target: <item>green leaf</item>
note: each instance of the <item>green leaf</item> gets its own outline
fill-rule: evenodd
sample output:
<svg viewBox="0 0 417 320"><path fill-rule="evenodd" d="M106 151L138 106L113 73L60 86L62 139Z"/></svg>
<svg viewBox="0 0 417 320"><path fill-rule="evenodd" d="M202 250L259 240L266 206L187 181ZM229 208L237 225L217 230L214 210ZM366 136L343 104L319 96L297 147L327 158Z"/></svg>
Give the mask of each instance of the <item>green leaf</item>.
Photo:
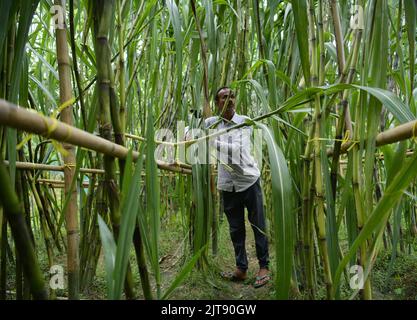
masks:
<svg viewBox="0 0 417 320"><path fill-rule="evenodd" d="M30 80L31 80L37 84L37 85L42 91L50 101L55 108L57 107L56 99L54 96L44 84L39 80L32 75L30 73L29 76Z"/></svg>
<svg viewBox="0 0 417 320"><path fill-rule="evenodd" d="M309 50L308 41L309 37L308 32L307 4L307 1L301 0L292 0L291 3L294 16L294 20L296 32L298 47L305 81L308 87L310 84L310 71Z"/></svg>
<svg viewBox="0 0 417 320"><path fill-rule="evenodd" d="M143 147L136 165L136 166L133 176L131 175L132 169L132 151L130 149L126 162L123 182L121 208L121 222L119 235L117 245L117 249L114 274L114 289L112 299L120 299L122 294L123 286L125 282L133 235L139 210L139 207L142 165L143 155Z"/></svg>
<svg viewBox="0 0 417 320"><path fill-rule="evenodd" d="M175 289L178 288L185 279L188 274L193 270L194 266L206 248L206 246L203 246L189 261L183 268L180 272L176 277L164 294L161 299L163 300L168 299Z"/></svg>
<svg viewBox="0 0 417 320"><path fill-rule="evenodd" d="M339 283L341 275L351 258L353 258L361 244L365 242L374 233L378 234L381 229L386 226L386 222L392 212L392 210L401 198L405 190L415 178L417 175L417 153L414 153L413 157L407 161L405 163L385 191L382 197L364 225L363 228L345 256L338 266L334 279L334 289Z"/></svg>
<svg viewBox="0 0 417 320"><path fill-rule="evenodd" d="M273 217L275 242L277 265L277 274L275 282L276 288L276 296L280 299L288 299L292 273L292 267L294 248L294 232L295 220L293 204L293 196L292 179L285 159L281 149L277 146L272 133L266 125L259 123L255 124L262 129L264 138L267 144L271 170L273 206Z"/></svg>
<svg viewBox="0 0 417 320"><path fill-rule="evenodd" d="M160 297L160 279L159 256L159 245L160 223L160 196L159 185L158 170L155 158L154 125L153 127L153 114L152 110L149 110L147 120L146 143L146 163L145 167L146 171L146 209L148 222L151 253L151 265L153 269L157 286L157 296Z"/></svg>
<svg viewBox="0 0 417 320"><path fill-rule="evenodd" d="M402 124L415 120L416 118L405 104L393 93L387 90L378 88L349 84L336 84L324 87L312 87L303 90L294 95L286 101L283 104L279 109L283 112L287 112L291 110L302 102L317 94L322 95L331 95L346 90L353 90L358 89L368 93L377 99L391 112L398 122Z"/></svg>
<svg viewBox="0 0 417 320"><path fill-rule="evenodd" d="M411 87L410 94L411 96L414 87L415 71L415 52L416 32L417 10L417 6L416 1L406 0L404 2L405 12L405 16L407 29L407 33L409 45L410 76L410 80Z"/></svg>
<svg viewBox="0 0 417 320"><path fill-rule="evenodd" d="M267 113L270 109L268 101L263 88L262 87L259 83L258 81L252 79L248 79L246 80L242 80L234 82L237 84L242 83L249 83L253 86L258 97L261 101L262 109L264 113Z"/></svg>
<svg viewBox="0 0 417 320"><path fill-rule="evenodd" d="M107 290L107 295L109 299L111 299L114 286L114 272L116 253L116 244L114 240L113 236L110 230L100 215L98 215L98 220L100 235L101 240L104 252L104 258L106 274Z"/></svg>

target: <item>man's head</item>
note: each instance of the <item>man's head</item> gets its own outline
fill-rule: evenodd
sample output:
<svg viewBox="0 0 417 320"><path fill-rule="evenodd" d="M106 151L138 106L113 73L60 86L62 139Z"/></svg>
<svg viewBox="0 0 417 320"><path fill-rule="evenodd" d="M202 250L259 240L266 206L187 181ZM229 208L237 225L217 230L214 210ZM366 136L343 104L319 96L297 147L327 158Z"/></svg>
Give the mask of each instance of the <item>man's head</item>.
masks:
<svg viewBox="0 0 417 320"><path fill-rule="evenodd" d="M235 111L235 95L233 91L228 87L222 87L217 90L215 97L215 103L217 110L218 114L226 118L232 117Z"/></svg>

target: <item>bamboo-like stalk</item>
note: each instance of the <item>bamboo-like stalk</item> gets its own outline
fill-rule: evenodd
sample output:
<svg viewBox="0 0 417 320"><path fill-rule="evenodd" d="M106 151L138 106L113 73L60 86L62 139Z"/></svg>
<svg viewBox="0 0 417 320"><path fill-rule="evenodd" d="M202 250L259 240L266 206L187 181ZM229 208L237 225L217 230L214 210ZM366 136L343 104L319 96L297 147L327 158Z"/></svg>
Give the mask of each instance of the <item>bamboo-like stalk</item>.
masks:
<svg viewBox="0 0 417 320"><path fill-rule="evenodd" d="M65 183L65 180L48 179L44 178L40 178L36 180L36 183L51 185L57 185L61 187L64 187ZM83 182L82 185L84 187L89 187L89 182Z"/></svg>
<svg viewBox="0 0 417 320"><path fill-rule="evenodd" d="M65 170L65 166L53 165L44 164L18 161L16 163L16 169L25 170L38 170L58 172L62 172ZM101 169L87 168L80 168L79 171L80 173L91 174L104 174L105 170ZM178 166L188 170L184 170L177 173L184 174L192 174L188 169L188 165L182 163L178 163ZM9 161L5 160L4 163L7 167L9 165ZM168 164L162 164L168 167L171 166ZM160 173L160 176L164 176L164 173ZM115 174L120 174L117 170ZM145 176L145 173L141 174Z"/></svg>
<svg viewBox="0 0 417 320"><path fill-rule="evenodd" d="M343 38L339 13L337 2L334 0L330 0L330 9L332 17L335 34L339 76L342 78L345 67L346 62L344 49ZM336 135L336 139L334 147L335 152L333 156L332 164L331 169L331 181L332 185L333 199L336 199L337 177L338 172L339 152L341 144L338 140L342 139L342 134L345 111L349 109L342 103L342 107L341 118L337 122Z"/></svg>
<svg viewBox="0 0 417 320"><path fill-rule="evenodd" d="M119 113L116 96L114 89L114 76L112 71L110 46L108 38L111 26L111 21L113 17L114 2L111 0L103 0L93 2L94 32L94 47L96 56L97 74L97 87L99 100L100 120L100 134L104 139L112 141L112 125L114 130L116 143L122 147L124 143L121 128ZM104 154L104 160L105 176L104 180L110 209L110 214L113 231L116 241L117 241L119 234L121 216L120 211L120 191L118 186L115 172L116 168L115 157ZM125 293L127 299L133 299L135 295L133 287L133 278L131 272L129 263L125 281ZM123 176L124 165L124 161L119 161L121 176Z"/></svg>
<svg viewBox="0 0 417 320"><path fill-rule="evenodd" d="M320 253L322 260L324 272L324 279L326 284L327 296L328 299L333 298L331 294L332 290L332 278L328 250L326 233L325 202L323 175L321 164L321 143L320 139L322 124L322 114L320 97L316 94L314 104L315 107L314 112L314 155L313 162L315 174L314 173L315 200L316 204L315 213L315 219L317 230L317 234L319 245ZM324 72L320 67L319 51L324 49L323 48L322 42L323 38L320 34L320 30L318 30L320 43L317 43L316 31L314 27L316 19L315 16L314 4L312 0L309 0L308 4L309 12L309 33L310 37L311 65L311 82L313 86L318 85L324 79L320 72Z"/></svg>
<svg viewBox="0 0 417 320"><path fill-rule="evenodd" d="M32 242L32 245L34 245L34 237L33 232L31 226L31 209L30 200L28 196L26 196L29 194L28 185L26 182L26 175L23 171L20 176L21 180L22 195L26 195L22 197L25 217L26 223L28 227L28 231L29 231ZM28 300L30 299L30 288L29 288L27 279L23 276L23 299ZM24 158L24 154L23 150L19 150L18 154L19 160L25 159Z"/></svg>
<svg viewBox="0 0 417 320"><path fill-rule="evenodd" d="M29 283L32 295L36 299L47 299L47 293L45 287L44 280L35 253L30 234L28 229L20 202L11 186L10 178L4 165L1 153L0 156L0 179L2 186L0 189L0 200L3 206L5 215L9 224L15 241L16 247L21 259L25 276Z"/></svg>
<svg viewBox="0 0 417 320"><path fill-rule="evenodd" d="M302 243L304 250L305 275L307 288L307 293L310 299L315 299L315 283L314 260L313 220L313 203L312 199L314 194L313 190L314 179L311 179L310 172L311 170L313 172L312 176L314 177L315 167L311 165L311 160L310 156L312 151L315 150L314 140L316 125L315 126L316 116L309 126L308 131L309 131L306 143L302 165L303 176L302 183L302 222L302 231L303 235L302 239ZM305 8L311 12L307 15L308 19L309 50L312 63L310 72L317 70L316 51L316 39L312 16L314 15L314 8ZM305 79L305 82L309 85L317 82L317 75L315 76L311 75L310 78Z"/></svg>
<svg viewBox="0 0 417 320"><path fill-rule="evenodd" d="M143 290L144 298L148 300L153 300L152 291L150 285L149 275L147 267L144 249L143 241L139 226L140 225L136 224L133 239L135 249L136 257L140 275L142 288Z"/></svg>
<svg viewBox="0 0 417 320"><path fill-rule="evenodd" d="M64 155L64 177L65 181L64 194L69 200L66 206L66 212L64 212L66 220L67 242L67 261L68 283L68 289L69 299L79 300L79 241L78 216L77 189L71 187L75 174L75 148L72 144L64 143L63 146L66 151ZM61 104L67 103L73 98L71 80L71 70L68 46L67 37L67 32L65 14L63 14L62 21L63 21L62 28L56 28L56 45L58 68L60 91L60 100ZM71 126L73 125L72 104L61 110L61 120ZM55 0L55 5L59 5L65 12L65 1Z"/></svg>
<svg viewBox="0 0 417 320"><path fill-rule="evenodd" d="M62 172L65 170L65 166L58 166L47 164L28 162L20 161L16 161L16 169L23 170L38 170L45 171ZM84 168L79 168L80 173L93 174L103 174L106 172L102 169ZM178 173L170 171L166 173L163 172L158 175L160 176L168 176L176 174ZM178 172L181 174L190 174L192 173L186 170L183 172ZM9 165L9 161L5 160L3 164L7 167ZM142 177L146 175L145 173L142 173ZM116 174L120 174L120 172L116 171ZM185 164L177 164L180 166Z"/></svg>
<svg viewBox="0 0 417 320"><path fill-rule="evenodd" d="M203 118L207 118L211 116L211 113L209 101L209 92L208 75L207 52L207 50L202 32L199 20L196 9L195 0L190 0L192 11L194 17L197 30L199 34L201 49L201 53L203 68L203 81L204 97Z"/></svg>
<svg viewBox="0 0 417 320"><path fill-rule="evenodd" d="M77 100L79 101L81 110L83 124L85 131L87 128L87 118L85 105L84 100L84 94L81 83L81 76L79 70L76 51L75 33L74 18L74 0L69 0L69 15L70 37L71 51L73 52L72 56L72 60L74 72L74 75L78 91L78 96Z"/></svg>
<svg viewBox="0 0 417 320"><path fill-rule="evenodd" d="M356 213L358 234L360 233L365 223L366 218L365 197L362 165L361 160L362 162L362 146L358 144L355 144L352 149L352 163L353 167L352 180L352 184ZM354 134L354 140L359 141L361 133L361 129L364 125L365 117L363 107L365 104L362 100L366 98L362 95L356 106L355 113L355 122L356 124ZM363 243L359 249L358 262L365 270L367 261L367 244ZM369 278L365 283L364 289L362 291L363 298L369 299L371 294ZM366 56L362 55L362 63L364 63ZM359 5L363 5L364 1L359 0ZM369 44L364 43L364 51ZM362 79L362 83L364 83L366 79ZM363 70L362 74L365 74L365 70Z"/></svg>
<svg viewBox="0 0 417 320"><path fill-rule="evenodd" d="M26 172L26 176L33 195L34 200L39 212L39 219L42 221L43 218L45 218L48 227L52 236L55 241L57 247L61 252L60 245L58 239L57 233L54 227L54 223L51 217L47 202L44 195L38 185L35 185L34 180L35 180L30 172ZM45 232L44 236L47 249L49 250L51 254L48 258L50 261L50 266L54 265L53 264L53 258L52 249L52 245L49 245L50 241L50 237L49 232Z"/></svg>
<svg viewBox="0 0 417 320"><path fill-rule="evenodd" d="M0 208L0 218L1 216L0 225L0 299L5 301L6 297L7 277L7 254L6 256L7 250L7 222L3 208Z"/></svg>
<svg viewBox="0 0 417 320"><path fill-rule="evenodd" d="M65 170L65 166L52 165L36 163L26 162L17 161L16 164L16 169L27 170L42 170L49 171L62 172ZM81 168L78 170L82 173L97 174L104 174L104 170L100 169L85 168ZM9 165L9 161L5 160L4 163L7 167Z"/></svg>
<svg viewBox="0 0 417 320"><path fill-rule="evenodd" d="M216 137L219 133L190 141L155 141L152 132L144 139L148 127L175 129L175 120L185 120L187 110L207 106L210 91L229 83L239 88L237 109L257 121L268 118L278 146L282 151L290 171L295 200L294 212L283 210L284 216L296 218L294 239L297 244L292 281L304 298L322 297L329 276L325 255L327 242L334 297L346 298L350 291L339 290L341 283L335 274L335 265L358 236L358 229L367 231L368 239L351 252L350 262L371 270L378 249L371 233L386 225L383 240L387 250L392 250L397 242L404 249L417 225L413 203L417 188L409 187L399 206L389 205L392 178L408 154L414 154L411 138L416 136L415 124L409 123L392 129L392 124L416 114L412 98L414 48L412 42L414 33L410 1L401 1L393 8L387 0L357 1L318 0L266 1L231 0L226 3L207 1L174 1L70 0L70 35L74 88L79 96L73 111L75 127L90 132L100 127L94 124L100 118L105 147L94 136L75 133L77 141L111 152L106 158L124 156L130 146L152 145L144 161L153 155L153 143L171 147L188 147L193 143ZM49 21L34 20L30 26L31 35L28 39L23 27L29 27L29 5L39 0L16 2L5 0L0 3L6 21L0 31L0 98L35 110L46 115L56 106L58 79L55 69L54 38L48 34ZM65 172L59 151L50 145L62 123L40 119L44 137L34 137L19 150L19 162L15 163L15 141L28 141L18 136L0 106L0 122L8 122L0 127L0 152L8 161L11 180L16 171L18 197L25 206L26 223L40 239L36 251L53 263L55 246L67 245L56 225L58 205L64 202L62 189L64 182L50 179L48 172ZM205 199L209 190L206 173L196 171L192 180L176 173L191 173L191 166L183 163L160 163L177 171L168 174L176 179L158 181L156 176L164 173L151 168L143 194L146 198L146 217L140 224L143 240L133 236L143 292L146 299L151 298L156 287L148 279L159 271L158 252L160 222L169 221L171 211L178 212L174 223L181 223L184 238L199 238L199 243L205 242L211 229L216 230L201 208L188 208L195 195ZM111 172L104 170L102 152L84 152L81 148L77 160L77 187L80 192L81 280L83 289L88 290L95 273L100 250L97 223L98 213L110 224L108 205L112 200L107 187L111 183L117 196L123 171L115 158ZM16 247L9 246L11 233L8 224L2 224L0 290L4 292L13 268L5 270L6 260L15 260ZM369 213L375 204L386 200L387 214L395 210L394 227L389 220L369 221ZM348 28L352 5L360 5L365 14L366 29ZM348 83L360 84L361 88L320 92L317 96L309 92L311 87ZM271 213L275 212L272 202L271 181L266 178L264 191L273 238L277 234ZM60 141L73 144L75 128L63 132ZM406 106L382 91L386 85L385 68L388 75L388 90L405 102ZM36 10L36 16L47 18L49 6L45 3ZM152 272L147 274L145 257L143 247L147 249L152 262ZM20 272L16 269L16 296L22 298ZM259 103L264 107L278 108L259 118ZM401 149L394 145L375 151L375 147L402 140ZM157 280L158 296L162 296L167 283ZM26 122L30 132L38 125L37 120ZM330 158L325 155L326 140L331 141ZM89 190L84 189L83 175L89 175ZM97 9L110 5L114 10L109 14ZM343 287L349 284L348 268L343 269L345 280ZM370 282L366 282L366 298L371 297ZM92 24L106 37L96 37ZM31 54L21 55L27 42ZM103 23L102 15L111 16L110 23ZM156 119L144 124L150 112ZM163 192L148 191L157 184ZM290 272L280 273L278 267L278 276L290 277ZM125 148L120 138L130 138ZM292 105L303 98L302 107ZM360 12L355 12L353 19L360 18ZM348 234L348 245L341 237ZM386 107L380 115L381 101ZM336 248L339 239L345 245ZM251 123L231 128L235 130ZM175 197L165 197L175 191Z"/></svg>
<svg viewBox="0 0 417 320"><path fill-rule="evenodd" d="M343 129L349 132L348 138L352 137L353 132L351 120L350 112L347 99L349 94L347 89L342 94L341 108L342 107L341 115L337 123L336 130L336 139L333 150L335 150L333 157L331 172L331 177L332 189L334 198L336 198L337 180L338 164L340 155L344 147L341 142ZM349 63L349 69L347 78L346 83L350 83L353 81L356 70L356 65L358 61L360 45L362 37L362 30L358 29L355 33L355 40L352 53L352 57ZM342 80L344 79L345 70L341 76Z"/></svg>
<svg viewBox="0 0 417 320"><path fill-rule="evenodd" d="M4 125L28 132L51 138L61 142L65 142L69 143L114 157L125 159L129 151L127 148L69 125L52 118L46 117L40 114L19 107L4 100L0 99L0 125ZM175 164L169 164L159 160L158 159L157 164L160 169L175 172L190 174L190 171ZM138 158L140 153L133 151L132 155L135 162Z"/></svg>
<svg viewBox="0 0 417 320"><path fill-rule="evenodd" d="M387 130L378 134L376 137L376 146L380 147L398 142L417 137L417 121L412 121ZM359 140L354 140L342 145L340 152L341 154L345 154L357 144ZM334 149L327 149L327 156L333 156Z"/></svg>
<svg viewBox="0 0 417 320"><path fill-rule="evenodd" d="M337 54L338 64L339 75L341 75L342 74L345 67L345 54L343 40L343 36L340 18L338 6L336 0L330 0L330 9L332 17L334 30L335 32L335 37Z"/></svg>
<svg viewBox="0 0 417 320"><path fill-rule="evenodd" d="M125 86L126 88L125 81L125 64L124 39L125 27L122 16L122 0L116 1L117 23L116 28L118 32L119 56L118 63L119 95L120 101L119 116L120 120L121 132L125 133L126 119L126 95Z"/></svg>
<svg viewBox="0 0 417 320"><path fill-rule="evenodd" d="M376 138L376 146L378 147L394 143L412 138L417 138L417 121L413 121L405 124L400 125L396 127L385 131L378 134Z"/></svg>
<svg viewBox="0 0 417 320"><path fill-rule="evenodd" d="M44 199L41 199L42 195L39 188L35 185L32 180L32 183L30 183L30 187L39 213L39 220L40 230L42 234L44 242L48 260L48 267L50 268L54 263L55 259L53 251L51 232L51 228L48 228L48 223L50 226L50 220L48 221L48 213L45 204ZM53 290L49 289L49 298L54 300L55 295ZM28 179L31 179L30 174ZM64 184L61 185L64 187Z"/></svg>
<svg viewBox="0 0 417 320"><path fill-rule="evenodd" d="M396 127L385 131L377 135L376 140L376 146L378 147L406 140L412 138L417 138L417 121L413 121L405 124L400 125Z"/></svg>

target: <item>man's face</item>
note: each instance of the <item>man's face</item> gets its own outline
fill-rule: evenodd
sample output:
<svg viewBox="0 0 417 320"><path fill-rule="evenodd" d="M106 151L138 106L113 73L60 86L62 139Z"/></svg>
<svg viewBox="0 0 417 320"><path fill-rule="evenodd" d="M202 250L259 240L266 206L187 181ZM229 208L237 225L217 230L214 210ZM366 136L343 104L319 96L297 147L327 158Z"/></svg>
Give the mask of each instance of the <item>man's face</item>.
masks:
<svg viewBox="0 0 417 320"><path fill-rule="evenodd" d="M232 95L232 91L228 88L224 88L218 92L216 105L218 113L218 114L222 115L226 112L231 109L234 109L234 105L235 99Z"/></svg>

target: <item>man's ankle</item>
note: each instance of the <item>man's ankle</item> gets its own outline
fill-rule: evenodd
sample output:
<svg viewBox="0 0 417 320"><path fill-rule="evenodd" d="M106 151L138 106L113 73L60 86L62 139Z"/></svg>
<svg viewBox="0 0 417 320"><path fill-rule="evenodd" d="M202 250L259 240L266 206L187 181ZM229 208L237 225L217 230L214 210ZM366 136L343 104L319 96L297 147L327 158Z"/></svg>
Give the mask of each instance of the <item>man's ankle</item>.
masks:
<svg viewBox="0 0 417 320"><path fill-rule="evenodd" d="M264 272L266 273L269 272L269 268L267 266L265 267L260 267L259 272L259 273Z"/></svg>
<svg viewBox="0 0 417 320"><path fill-rule="evenodd" d="M236 270L237 273L244 275L246 275L247 271L247 269L244 269L237 267Z"/></svg>

